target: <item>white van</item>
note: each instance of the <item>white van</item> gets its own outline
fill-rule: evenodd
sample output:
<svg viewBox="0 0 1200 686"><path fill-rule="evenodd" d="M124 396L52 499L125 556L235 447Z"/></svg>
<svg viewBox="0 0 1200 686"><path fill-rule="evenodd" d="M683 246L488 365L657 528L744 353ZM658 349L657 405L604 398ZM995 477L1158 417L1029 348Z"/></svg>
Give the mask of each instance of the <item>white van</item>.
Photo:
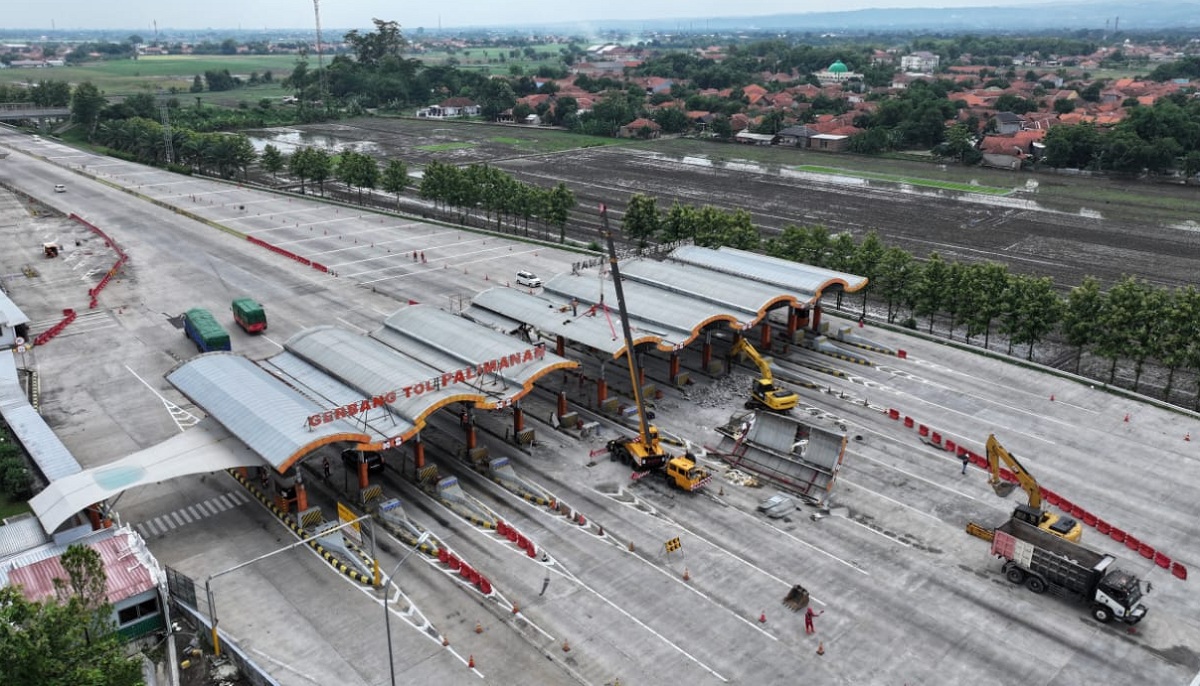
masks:
<svg viewBox="0 0 1200 686"><path fill-rule="evenodd" d="M527 271L518 271L516 275L516 283L520 286L532 288L539 288L543 285L541 279L531 272Z"/></svg>
<svg viewBox="0 0 1200 686"><path fill-rule="evenodd" d="M66 192L66 188L64 184L59 184L55 185L54 190L57 193L62 193Z"/></svg>

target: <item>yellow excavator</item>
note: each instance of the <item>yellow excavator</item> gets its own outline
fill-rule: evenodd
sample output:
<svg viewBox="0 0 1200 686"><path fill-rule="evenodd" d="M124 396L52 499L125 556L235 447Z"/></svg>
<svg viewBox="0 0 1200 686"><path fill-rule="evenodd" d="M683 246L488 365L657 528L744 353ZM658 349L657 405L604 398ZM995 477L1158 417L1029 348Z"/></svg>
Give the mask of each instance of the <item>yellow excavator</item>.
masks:
<svg viewBox="0 0 1200 686"><path fill-rule="evenodd" d="M752 382L750 396L746 403L747 408L763 408L777 412L788 412L797 406L800 397L795 392L775 386L769 360L762 357L754 347L744 338L739 337L730 352L731 357L744 355L759 368L760 377Z"/></svg>
<svg viewBox="0 0 1200 686"><path fill-rule="evenodd" d="M643 401L638 367L614 243L605 207L601 206L601 214L603 225L602 233L606 240L612 277L617 299L633 393L639 421L639 434L635 437L620 437L609 441L606 445L612 459L631 464L641 475L656 470L663 470L668 485L690 492L699 491L712 480L712 475L707 469L697 463L690 453L680 456L671 456L661 443L658 428L649 424Z"/></svg>
<svg viewBox="0 0 1200 686"><path fill-rule="evenodd" d="M1013 519L1017 519L1037 527L1049 533L1073 542L1078 542L1082 534L1082 526L1074 519L1043 510L1041 490L1035 478L1026 471L1019 461L1000 444L995 435L990 434L986 444L986 450L989 473L989 483L998 496L1007 497L1019 485L1002 479L1000 475L1000 465L1002 461L1015 476L1021 488L1027 493L1028 505L1018 505L1013 512ZM990 540L991 531L971 522L967 528L969 533ZM987 532L988 536L980 536L981 531Z"/></svg>

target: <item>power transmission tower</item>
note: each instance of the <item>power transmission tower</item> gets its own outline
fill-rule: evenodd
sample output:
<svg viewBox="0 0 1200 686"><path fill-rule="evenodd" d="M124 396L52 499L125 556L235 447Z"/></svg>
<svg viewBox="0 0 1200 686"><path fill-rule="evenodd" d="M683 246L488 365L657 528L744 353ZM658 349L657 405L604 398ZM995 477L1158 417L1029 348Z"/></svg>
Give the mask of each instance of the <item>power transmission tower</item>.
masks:
<svg viewBox="0 0 1200 686"><path fill-rule="evenodd" d="M174 164L173 137L169 120L169 110L166 104L160 104L160 115L162 122L165 155L167 164Z"/></svg>
<svg viewBox="0 0 1200 686"><path fill-rule="evenodd" d="M328 108L327 98L326 77L323 60L323 42L319 12L319 0L313 0L316 30L316 46L318 62L319 88L320 95L323 106Z"/></svg>

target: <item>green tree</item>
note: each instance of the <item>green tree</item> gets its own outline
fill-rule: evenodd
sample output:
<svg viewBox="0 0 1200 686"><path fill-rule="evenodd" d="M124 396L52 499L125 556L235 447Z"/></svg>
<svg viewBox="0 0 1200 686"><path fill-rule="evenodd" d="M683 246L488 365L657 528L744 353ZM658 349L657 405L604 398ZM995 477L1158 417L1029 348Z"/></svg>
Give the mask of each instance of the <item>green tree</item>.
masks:
<svg viewBox="0 0 1200 686"><path fill-rule="evenodd" d="M577 204L574 194L564 183L560 182L549 192L546 219L548 225L559 227L559 242L565 242L565 228L569 217L569 213Z"/></svg>
<svg viewBox="0 0 1200 686"><path fill-rule="evenodd" d="M90 141L94 135L100 113L107 103L105 96L91 81L86 81L76 86L72 95L71 105L72 121L86 128Z"/></svg>
<svg viewBox="0 0 1200 686"><path fill-rule="evenodd" d="M950 267L937 252L930 254L928 260L922 267L916 281L913 295L915 303L913 310L914 316L927 316L929 320L928 332L932 333L935 317L942 309L946 301L946 289L950 281Z"/></svg>
<svg viewBox="0 0 1200 686"><path fill-rule="evenodd" d="M198 74L194 76L192 84L189 90L192 93L199 93L204 91L204 83L201 76Z"/></svg>
<svg viewBox="0 0 1200 686"><path fill-rule="evenodd" d="M1177 289L1172 293L1169 312L1162 328L1160 361L1167 367L1168 374L1164 390L1164 399L1170 401L1176 373L1179 368L1189 366L1200 348L1200 294L1191 284L1182 289Z"/></svg>
<svg viewBox="0 0 1200 686"><path fill-rule="evenodd" d="M273 178L277 178L277 173L285 167L285 159L278 147L270 144L265 145L260 157L260 164L264 170L272 174Z"/></svg>
<svg viewBox="0 0 1200 686"><path fill-rule="evenodd" d="M394 158L389 160L388 165L384 168L381 179L381 188L386 192L396 195L398 209L400 195L411 183L407 165L403 160Z"/></svg>
<svg viewBox="0 0 1200 686"><path fill-rule="evenodd" d="M1100 291L1099 283L1094 277L1088 276L1069 292L1062 318L1062 329L1068 344L1076 348L1077 354L1076 358L1075 373L1079 373L1083 351L1098 343L1101 317L1107 308L1107 296Z"/></svg>
<svg viewBox="0 0 1200 686"><path fill-rule="evenodd" d="M662 226L662 220L656 205L656 197L639 194L634 194L629 201L622 222L622 232L627 238L638 241L639 247L645 247L647 241L658 234Z"/></svg>
<svg viewBox="0 0 1200 686"><path fill-rule="evenodd" d="M865 317L869 295L877 289L876 282L886 250L877 232L872 229L859 244L855 253L852 272L856 274L868 276L868 283L860 291L862 299L860 315Z"/></svg>
<svg viewBox="0 0 1200 686"><path fill-rule="evenodd" d="M333 162L332 158L327 151L321 148L312 148L311 150L308 170L310 179L318 184L321 194L324 195L324 182L331 177L333 170Z"/></svg>
<svg viewBox="0 0 1200 686"><path fill-rule="evenodd" d="M918 270L912 255L903 249L896 247L889 247L885 251L880 260L873 282L873 288L886 303L888 323L894 323L900 309L900 304L905 301L905 296L914 290L914 283Z"/></svg>

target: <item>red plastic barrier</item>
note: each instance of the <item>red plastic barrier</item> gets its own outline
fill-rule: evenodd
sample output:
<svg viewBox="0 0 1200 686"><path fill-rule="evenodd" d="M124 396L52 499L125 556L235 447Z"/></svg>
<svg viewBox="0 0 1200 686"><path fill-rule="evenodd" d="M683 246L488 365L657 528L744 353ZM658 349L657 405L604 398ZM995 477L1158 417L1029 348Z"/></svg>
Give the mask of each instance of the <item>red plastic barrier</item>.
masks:
<svg viewBox="0 0 1200 686"><path fill-rule="evenodd" d="M1098 532L1104 535L1110 534L1111 528L1110 524L1109 524L1103 520L1097 520L1096 525L1095 525Z"/></svg>
<svg viewBox="0 0 1200 686"><path fill-rule="evenodd" d="M43 345L56 336L68 325L76 319L76 312L72 309L68 308L63 310L64 318L48 330L38 335L34 340L34 346L38 346Z"/></svg>
<svg viewBox="0 0 1200 686"><path fill-rule="evenodd" d="M1090 514L1081 507L1075 504L1070 511L1071 515L1077 519L1084 519Z"/></svg>
<svg viewBox="0 0 1200 686"><path fill-rule="evenodd" d="M502 536L506 534L506 526L504 522L498 520L496 523L495 530L498 534Z"/></svg>
<svg viewBox="0 0 1200 686"><path fill-rule="evenodd" d="M517 540L517 546L522 549L526 549L529 543L527 539L523 535L518 535Z"/></svg>
<svg viewBox="0 0 1200 686"><path fill-rule="evenodd" d="M1155 564L1161 568L1166 569L1170 568L1171 564L1170 558L1164 554L1160 552L1155 554L1154 559Z"/></svg>
<svg viewBox="0 0 1200 686"><path fill-rule="evenodd" d="M451 570L458 571L463 563L455 556L451 554L448 557L447 563Z"/></svg>
<svg viewBox="0 0 1200 686"><path fill-rule="evenodd" d="M1059 501L1057 506L1063 511L1069 513L1074 506L1071 502L1065 499L1066 498L1058 497Z"/></svg>
<svg viewBox="0 0 1200 686"><path fill-rule="evenodd" d="M956 453L958 457L962 457L967 455L969 451L965 446L958 445Z"/></svg>
<svg viewBox="0 0 1200 686"><path fill-rule="evenodd" d="M437 556L439 561L443 563L447 563L448 561L449 553L447 549L443 548L439 548L437 552Z"/></svg>
<svg viewBox="0 0 1200 686"><path fill-rule="evenodd" d="M518 540L519 534L514 528L510 527L506 527L506 536L510 541L515 542Z"/></svg>
<svg viewBox="0 0 1200 686"><path fill-rule="evenodd" d="M1180 563L1176 562L1172 564L1171 571L1174 576L1182 580L1187 580L1187 570L1185 566Z"/></svg>
<svg viewBox="0 0 1200 686"><path fill-rule="evenodd" d="M949 440L946 440L944 446L945 449L950 452L956 452L957 448L957 444L953 441Z"/></svg>
<svg viewBox="0 0 1200 686"><path fill-rule="evenodd" d="M920 436L928 436L930 432L928 427L924 424L920 424L918 430Z"/></svg>
<svg viewBox="0 0 1200 686"><path fill-rule="evenodd" d="M1057 494L1047 490L1048 489L1042 489L1042 495L1044 500L1051 505L1055 506L1059 506L1061 502L1061 498Z"/></svg>
<svg viewBox="0 0 1200 686"><path fill-rule="evenodd" d="M1126 533L1116 527L1112 527L1110 533L1110 538L1114 541L1118 543L1123 543L1126 539Z"/></svg>
<svg viewBox="0 0 1200 686"><path fill-rule="evenodd" d="M1149 559L1153 559L1157 551L1152 547L1147 544L1143 543L1139 546L1138 553L1144 558Z"/></svg>
<svg viewBox="0 0 1200 686"><path fill-rule="evenodd" d="M1011 482L1015 482L1017 481L1016 477L1014 473L1007 469L1001 468L999 471L1000 476L1003 480Z"/></svg>
<svg viewBox="0 0 1200 686"><path fill-rule="evenodd" d="M968 457L970 462L978 466L986 468L988 466L986 458L972 451L968 451Z"/></svg>
<svg viewBox="0 0 1200 686"><path fill-rule="evenodd" d="M940 446L942 442L942 436L937 432L933 432L931 438L932 443Z"/></svg>
<svg viewBox="0 0 1200 686"><path fill-rule="evenodd" d="M477 585L482 593L489 596L492 592L492 586L488 580L484 577L480 576L477 581Z"/></svg>
<svg viewBox="0 0 1200 686"><path fill-rule="evenodd" d="M527 555L531 558L536 558L536 547L530 542L526 549Z"/></svg>
<svg viewBox="0 0 1200 686"><path fill-rule="evenodd" d="M247 240L253 244L266 248L278 254L294 260L306 266L311 266L311 261L307 258L303 257L285 249L273 245L252 236L248 236Z"/></svg>
<svg viewBox="0 0 1200 686"><path fill-rule="evenodd" d="M894 409L889 409L889 417L893 420L899 420L900 414L898 410Z"/></svg>
<svg viewBox="0 0 1200 686"><path fill-rule="evenodd" d="M913 419L908 416L904 416L904 426L907 428L913 428L915 423Z"/></svg>
<svg viewBox="0 0 1200 686"><path fill-rule="evenodd" d="M328 273L328 268L324 265L320 263L315 262L311 262L311 266L315 269L319 271L324 273Z"/></svg>
<svg viewBox="0 0 1200 686"><path fill-rule="evenodd" d="M1136 538L1131 535L1126 535L1125 540L1125 545L1130 549L1136 551L1140 549L1141 545L1140 540Z"/></svg>
<svg viewBox="0 0 1200 686"><path fill-rule="evenodd" d="M1084 523L1088 526L1095 527L1098 521L1098 518L1090 513L1085 512L1082 518Z"/></svg>
<svg viewBox="0 0 1200 686"><path fill-rule="evenodd" d="M906 359L907 355L906 351L902 349L898 350L897 351L897 357L900 359Z"/></svg>

